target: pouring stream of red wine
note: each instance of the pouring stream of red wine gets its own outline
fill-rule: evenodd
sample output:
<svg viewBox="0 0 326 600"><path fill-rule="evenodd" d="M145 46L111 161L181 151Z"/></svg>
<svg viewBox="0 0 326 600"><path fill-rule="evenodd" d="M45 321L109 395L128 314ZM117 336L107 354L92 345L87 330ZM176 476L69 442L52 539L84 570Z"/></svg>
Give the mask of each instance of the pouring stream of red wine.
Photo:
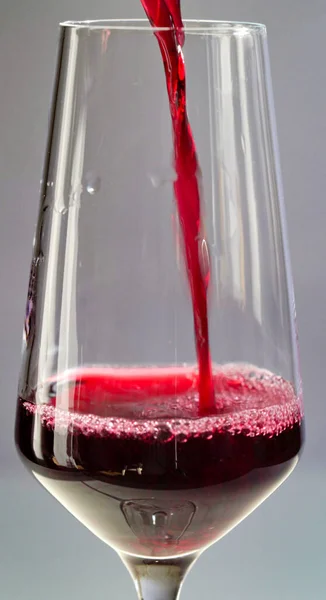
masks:
<svg viewBox="0 0 326 600"><path fill-rule="evenodd" d="M192 298L196 347L199 371L200 414L214 412L214 394L209 339L207 294L210 276L208 246L204 236L201 211L200 180L201 176L194 139L187 114L186 93L186 79L185 64L182 49L184 42L184 33L179 0L140 0L151 23L154 28L167 28L155 32L162 56L164 66L173 131L174 147L174 163L176 174L174 185L174 191L183 239L185 261Z"/></svg>

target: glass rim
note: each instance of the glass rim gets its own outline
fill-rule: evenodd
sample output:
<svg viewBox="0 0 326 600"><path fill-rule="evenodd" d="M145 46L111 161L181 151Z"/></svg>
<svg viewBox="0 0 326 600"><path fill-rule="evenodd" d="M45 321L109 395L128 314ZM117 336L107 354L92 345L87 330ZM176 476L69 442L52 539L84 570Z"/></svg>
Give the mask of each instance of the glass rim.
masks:
<svg viewBox="0 0 326 600"><path fill-rule="evenodd" d="M59 23L61 28L96 30L104 30L108 29L112 30L137 31L167 31L172 28L166 27L153 27L146 18L141 18L137 19L113 19L91 20L70 20ZM239 21L205 20L185 19L183 30L187 33L230 33L266 33L266 25L262 23Z"/></svg>

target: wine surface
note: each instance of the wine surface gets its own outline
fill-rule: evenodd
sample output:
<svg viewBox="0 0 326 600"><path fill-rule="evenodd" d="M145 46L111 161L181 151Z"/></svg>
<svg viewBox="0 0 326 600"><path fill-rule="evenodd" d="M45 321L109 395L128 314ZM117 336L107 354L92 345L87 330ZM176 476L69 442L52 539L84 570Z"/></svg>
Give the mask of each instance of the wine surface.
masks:
<svg viewBox="0 0 326 600"><path fill-rule="evenodd" d="M198 387L199 377L197 367L131 369L89 368L70 371L43 386L27 400L20 399L17 421L17 445L28 467L47 489L82 522L107 543L122 551L149 557L169 557L192 553L214 542L240 521L277 487L295 466L301 445L301 406L291 384L267 371L248 366L229 365L213 368L213 378L215 414L203 417L200 412Z"/></svg>

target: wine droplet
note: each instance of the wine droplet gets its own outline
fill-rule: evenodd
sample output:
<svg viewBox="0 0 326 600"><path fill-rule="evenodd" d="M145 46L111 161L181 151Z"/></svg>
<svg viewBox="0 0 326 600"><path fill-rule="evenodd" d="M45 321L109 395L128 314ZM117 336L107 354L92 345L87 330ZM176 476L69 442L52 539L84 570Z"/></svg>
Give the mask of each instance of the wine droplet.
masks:
<svg viewBox="0 0 326 600"><path fill-rule="evenodd" d="M150 180L152 185L155 189L159 188L162 184L162 180L160 179L158 175L152 174L150 174L149 177Z"/></svg>
<svg viewBox="0 0 326 600"><path fill-rule="evenodd" d="M67 214L68 210L68 208L64 206L63 206L59 208L58 208L57 212L61 215L63 215Z"/></svg>
<svg viewBox="0 0 326 600"><path fill-rule="evenodd" d="M91 195L95 195L100 189L101 185L101 180L99 176L93 174L89 174L86 178L86 188L87 192Z"/></svg>
<svg viewBox="0 0 326 600"><path fill-rule="evenodd" d="M160 173L153 172L148 174L149 179L153 187L157 189L167 184L173 184L177 177L175 170L171 167L163 168Z"/></svg>

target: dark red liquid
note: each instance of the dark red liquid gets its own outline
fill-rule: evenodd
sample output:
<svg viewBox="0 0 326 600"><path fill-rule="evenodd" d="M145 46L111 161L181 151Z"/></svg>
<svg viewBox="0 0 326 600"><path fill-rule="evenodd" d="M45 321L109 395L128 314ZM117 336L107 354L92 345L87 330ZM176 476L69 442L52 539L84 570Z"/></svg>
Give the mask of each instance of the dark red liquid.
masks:
<svg viewBox="0 0 326 600"><path fill-rule="evenodd" d="M179 0L140 0L153 27L168 27L166 31L157 31L156 35L163 59L172 124L174 143L174 162L176 174L174 189L180 223L183 236L185 260L192 298L196 347L199 369L200 410L202 414L209 414L213 404L213 389L209 341L207 293L210 276L208 246L204 235L202 217L200 191L201 177L194 139L187 115L186 86L186 73L182 48L184 41L184 34Z"/></svg>
<svg viewBox="0 0 326 600"><path fill-rule="evenodd" d="M90 368L67 372L60 378L42 385L27 401L19 399L16 433L17 445L28 467L45 487L94 533L118 550L146 557L171 557L195 552L215 541L240 521L277 487L295 466L301 446L301 407L292 386L281 378L257 368L231 365L213 370L214 402L220 413L206 417L200 416L197 369L193 368L135 369Z"/></svg>

